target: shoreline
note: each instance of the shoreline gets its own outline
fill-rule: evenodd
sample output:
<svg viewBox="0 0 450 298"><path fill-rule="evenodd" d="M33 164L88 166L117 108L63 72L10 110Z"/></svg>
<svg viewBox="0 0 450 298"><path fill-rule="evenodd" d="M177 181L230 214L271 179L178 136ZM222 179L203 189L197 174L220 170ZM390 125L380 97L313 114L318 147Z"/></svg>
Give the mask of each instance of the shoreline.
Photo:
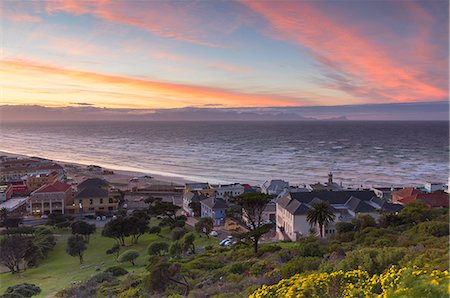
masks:
<svg viewBox="0 0 450 298"><path fill-rule="evenodd" d="M87 169L88 163L65 161L42 156L37 156L17 153L0 150L0 155L4 155L10 157L15 157L28 158L35 157L48 159L53 161L64 167L65 171L69 174L79 175L85 172L89 173L93 176L101 176L110 182L121 184L128 183L131 178L147 175L152 176L151 184L168 184L183 185L190 182L198 182L196 181L190 180L183 177L163 175L149 171L148 172L142 171L137 171L121 169L103 165L100 163L91 163L93 164L102 167L103 170L109 170L114 172L114 174L106 174L93 172L89 172Z"/></svg>

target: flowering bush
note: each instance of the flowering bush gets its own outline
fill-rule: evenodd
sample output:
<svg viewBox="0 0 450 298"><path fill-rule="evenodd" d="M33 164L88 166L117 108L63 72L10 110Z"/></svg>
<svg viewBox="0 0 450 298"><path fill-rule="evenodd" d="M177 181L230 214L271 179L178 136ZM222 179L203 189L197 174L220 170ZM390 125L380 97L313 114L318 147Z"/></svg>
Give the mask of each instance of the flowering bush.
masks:
<svg viewBox="0 0 450 298"><path fill-rule="evenodd" d="M448 271L432 270L413 268L400 268L393 266L381 274L375 274L371 277L366 271L360 270L354 270L345 272L341 270L330 273L317 273L306 275L295 275L288 279L281 280L279 283L271 286L263 286L251 294L249 298L276 297L384 297L448 297L449 292L449 276Z"/></svg>

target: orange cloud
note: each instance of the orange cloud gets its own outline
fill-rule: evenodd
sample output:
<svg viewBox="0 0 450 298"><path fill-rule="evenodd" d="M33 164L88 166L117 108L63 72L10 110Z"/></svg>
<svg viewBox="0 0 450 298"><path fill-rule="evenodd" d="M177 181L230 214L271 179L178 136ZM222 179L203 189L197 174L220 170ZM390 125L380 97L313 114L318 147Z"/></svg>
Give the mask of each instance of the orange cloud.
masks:
<svg viewBox="0 0 450 298"><path fill-rule="evenodd" d="M179 41L187 42L212 47L218 47L221 45L207 40L214 32L218 33L231 32L237 28L236 22L232 22L211 18L207 20L205 16L198 15L198 11L195 3L179 2L173 3L166 1L119 1L103 0L89 1L67 0L51 0L46 2L46 11L51 14L62 12L70 13L75 15L90 14L105 21L113 23L122 24L135 27L148 31L155 35L164 37Z"/></svg>
<svg viewBox="0 0 450 298"><path fill-rule="evenodd" d="M294 42L308 50L311 55L325 67L325 74L333 83L330 87L342 90L350 94L372 100L379 100L400 102L432 100L441 100L448 97L448 89L433 83L433 78L428 78L423 70L417 65L402 64L397 57L388 54L386 49L371 41L369 37L364 35L354 28L331 19L315 6L316 2L307 2L303 1L289 2L245 1L244 3L253 10L266 18L269 22L277 38ZM429 53L432 49L428 47L421 47L417 54ZM422 13L421 17L426 18Z"/></svg>
<svg viewBox="0 0 450 298"><path fill-rule="evenodd" d="M266 96L258 94L250 94L233 90L201 86L155 81L130 77L112 75L40 64L24 60L0 60L0 71L3 87L3 95L1 99L4 104L20 104L37 103L49 106L70 104L72 102L85 102L101 106L114 107L159 108L171 108L214 103L229 107L236 107L247 106L251 107L268 106L298 106L301 99L275 95L271 96Z"/></svg>

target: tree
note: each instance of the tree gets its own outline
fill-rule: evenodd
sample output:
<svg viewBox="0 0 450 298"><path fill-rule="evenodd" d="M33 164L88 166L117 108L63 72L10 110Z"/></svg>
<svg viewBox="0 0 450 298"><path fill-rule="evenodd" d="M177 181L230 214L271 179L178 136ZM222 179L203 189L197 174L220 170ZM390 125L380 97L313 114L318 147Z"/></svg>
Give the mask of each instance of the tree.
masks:
<svg viewBox="0 0 450 298"><path fill-rule="evenodd" d="M139 252L136 250L131 249L124 252L119 256L118 261L121 262L130 262L133 266L135 265L135 261L139 256Z"/></svg>
<svg viewBox="0 0 450 298"><path fill-rule="evenodd" d="M183 246L181 242L179 241L174 241L170 246L169 251L170 255L176 258L180 257L183 252Z"/></svg>
<svg viewBox="0 0 450 298"><path fill-rule="evenodd" d="M6 219L8 215L8 210L5 208L1 208L0 211L0 227L3 227L4 226L4 222Z"/></svg>
<svg viewBox="0 0 450 298"><path fill-rule="evenodd" d="M160 241L155 241L149 245L147 250L149 255L161 255L162 252L165 251L167 252L169 250L169 246L166 242Z"/></svg>
<svg viewBox="0 0 450 298"><path fill-rule="evenodd" d="M148 232L148 233L153 234L157 234L158 236L161 231L161 227L158 226L154 226L150 228Z"/></svg>
<svg viewBox="0 0 450 298"><path fill-rule="evenodd" d="M0 263L9 269L11 273L15 273L20 272L20 264L24 259L27 253L31 241L30 237L26 237L19 235L14 234L3 237L0 241Z"/></svg>
<svg viewBox="0 0 450 298"><path fill-rule="evenodd" d="M102 232L102 236L103 236L116 239L120 245L125 246L125 238L129 236L130 234L129 227L127 224L125 217L119 217L117 218L112 220L107 223L106 224Z"/></svg>
<svg viewBox="0 0 450 298"><path fill-rule="evenodd" d="M249 239L253 244L254 248L254 252L257 253L258 249L258 244L261 237L272 229L274 225L272 224L263 224L262 214L267 205L273 198L273 196L261 193L245 193L242 195L231 199L235 204L239 205L242 209L242 213L243 217L247 219L249 231L250 232L238 234L237 236L242 239Z"/></svg>
<svg viewBox="0 0 450 298"><path fill-rule="evenodd" d="M190 232L183 237L183 251L186 252L190 249L192 254L195 254L195 247L194 243L195 239L195 234L191 232Z"/></svg>
<svg viewBox="0 0 450 298"><path fill-rule="evenodd" d="M323 228L329 223L334 221L335 217L335 215L332 210L330 205L326 202L319 202L315 204L314 204L312 208L308 211L307 216L307 220L310 224L311 226L318 225L319 229L320 237L323 237Z"/></svg>
<svg viewBox="0 0 450 298"><path fill-rule="evenodd" d="M184 287L183 295L187 297L189 293L190 288L185 276L181 272L181 268L180 264L171 264L166 257L153 257L150 261L146 268L149 271L148 284L151 289L160 293L164 292L170 283L175 283Z"/></svg>
<svg viewBox="0 0 450 298"><path fill-rule="evenodd" d="M150 216L167 218L170 223L175 223L176 219L176 213L180 208L181 207L177 206L170 202L165 202L160 198L156 198L150 197L145 200L145 202L149 204L148 211L148 213Z"/></svg>
<svg viewBox="0 0 450 298"><path fill-rule="evenodd" d="M362 230L367 227L376 227L376 223L375 219L372 216L365 214L361 215L357 216L359 217L353 219L352 222L357 230Z"/></svg>
<svg viewBox="0 0 450 298"><path fill-rule="evenodd" d="M209 234L210 234L214 227L214 222L212 218L208 217L203 217L195 224L195 228L198 233L205 233L208 238L209 238Z"/></svg>
<svg viewBox="0 0 450 298"><path fill-rule="evenodd" d="M191 208L194 214L194 216L200 216L201 214L201 203L198 201L194 201L190 202L188 206L190 207L188 208Z"/></svg>
<svg viewBox="0 0 450 298"><path fill-rule="evenodd" d="M132 237L132 243L137 244L140 236L149 231L149 227L148 225L149 223L147 218L142 216L137 216L133 215L125 218L129 233Z"/></svg>
<svg viewBox="0 0 450 298"><path fill-rule="evenodd" d="M106 254L111 255L109 254L114 254L116 259L117 260L119 256L121 246L119 245L121 244L116 243L116 244L111 247L111 248L106 251Z"/></svg>
<svg viewBox="0 0 450 298"><path fill-rule="evenodd" d="M96 228L95 224L90 224L84 221L80 220L77 221L73 222L71 226L72 232L72 234L76 235L80 235L84 237L87 242L89 242L90 235L96 232Z"/></svg>
<svg viewBox="0 0 450 298"><path fill-rule="evenodd" d="M186 233L184 228L181 228L177 227L172 230L171 236L172 240L176 241L177 240L181 239L185 234Z"/></svg>
<svg viewBox="0 0 450 298"><path fill-rule="evenodd" d="M8 229L12 228L16 228L23 222L22 218L14 216L11 216L6 208L1 208L0 211L0 227L5 227Z"/></svg>
<svg viewBox="0 0 450 298"><path fill-rule="evenodd" d="M39 261L47 257L48 253L56 244L54 236L50 230L44 227L41 227L34 230L25 256L25 260L27 261L27 266L36 266Z"/></svg>
<svg viewBox="0 0 450 298"><path fill-rule="evenodd" d="M79 257L80 264L84 263L83 262L83 256L84 252L87 248L85 240L81 236L77 235L73 235L68 238L66 251L69 255L74 257L77 256Z"/></svg>

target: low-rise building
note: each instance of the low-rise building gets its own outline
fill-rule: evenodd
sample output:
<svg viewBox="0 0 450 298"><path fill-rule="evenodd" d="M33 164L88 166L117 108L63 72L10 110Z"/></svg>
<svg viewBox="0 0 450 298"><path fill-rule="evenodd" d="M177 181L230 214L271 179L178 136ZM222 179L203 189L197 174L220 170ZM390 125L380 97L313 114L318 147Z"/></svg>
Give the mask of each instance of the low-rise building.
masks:
<svg viewBox="0 0 450 298"><path fill-rule="evenodd" d="M13 188L11 184L6 184L8 185L0 185L0 202L4 202L12 197L13 192Z"/></svg>
<svg viewBox="0 0 450 298"><path fill-rule="evenodd" d="M328 182L324 183L323 184L319 182L314 184L311 184L307 185L307 188L311 191L339 191L343 190L343 189L342 185L338 184L333 181L333 174L330 172L328 175Z"/></svg>
<svg viewBox="0 0 450 298"><path fill-rule="evenodd" d="M62 166L50 160L43 159L37 158L18 158L16 159L8 159L0 161L0 181L6 182L23 179L21 178L28 175L50 174L52 172L56 172L59 176L62 181L65 175L64 170Z"/></svg>
<svg viewBox="0 0 450 298"><path fill-rule="evenodd" d="M283 180L277 179L273 180L268 180L264 182L261 186L261 192L266 194L273 195L279 195L285 188L289 188L289 182Z"/></svg>
<svg viewBox="0 0 450 298"><path fill-rule="evenodd" d="M228 209L228 205L226 201L222 199L213 197L201 201L201 217L209 217L213 219L215 225L223 225L225 221L226 211Z"/></svg>
<svg viewBox="0 0 450 298"><path fill-rule="evenodd" d="M414 188L410 187L396 191L392 193L392 202L398 204L405 205L411 202L416 201L420 201L432 208L449 208L449 194L444 192L426 193Z"/></svg>
<svg viewBox="0 0 450 298"><path fill-rule="evenodd" d="M29 213L32 215L39 215L55 213L59 213L66 214L66 205L69 205L73 203L72 189L70 185L63 183L59 181L54 182L54 183L42 186L33 192L31 194L29 204Z"/></svg>
<svg viewBox="0 0 450 298"><path fill-rule="evenodd" d="M220 185L214 186L214 195L216 198L223 199L227 202L230 198L238 196L243 194L245 190L244 186L238 183L234 183L236 184Z"/></svg>
<svg viewBox="0 0 450 298"><path fill-rule="evenodd" d="M77 192L74 198L73 205L68 207L71 213L96 214L101 213L105 214L114 212L118 207L118 201L112 196L110 184L106 180L98 178L89 178L81 182L77 187Z"/></svg>
<svg viewBox="0 0 450 298"><path fill-rule="evenodd" d="M208 197L200 191L196 190L198 191L191 191L183 194L183 212L188 216L193 216L198 217L196 216L201 216L201 211L199 215L199 213L191 207L191 203L195 203L199 204L201 209L201 201L202 201L209 198Z"/></svg>
<svg viewBox="0 0 450 298"><path fill-rule="evenodd" d="M424 188L426 192L431 193L438 191L446 191L447 189L447 187L445 183L435 182L427 182L424 184Z"/></svg>
<svg viewBox="0 0 450 298"><path fill-rule="evenodd" d="M33 191L44 185L51 184L58 180L59 180L60 176L56 171L53 171L53 172L45 174L32 174L28 175L26 180L27 184L28 190L32 192Z"/></svg>
<svg viewBox="0 0 450 298"><path fill-rule="evenodd" d="M377 218L379 214L378 210L383 210L387 212L397 212L401 210L402 206L389 203L379 198L371 191L323 191L319 192L284 192L277 198L276 205L276 215L277 235L279 239L292 240L294 241L300 238L308 236L311 234L320 234L318 227L311 227L307 220L308 211L319 202L327 202L335 215L335 220L323 228L323 236L328 237L335 234L336 230L335 225L339 222L351 221L352 219L364 214Z"/></svg>

